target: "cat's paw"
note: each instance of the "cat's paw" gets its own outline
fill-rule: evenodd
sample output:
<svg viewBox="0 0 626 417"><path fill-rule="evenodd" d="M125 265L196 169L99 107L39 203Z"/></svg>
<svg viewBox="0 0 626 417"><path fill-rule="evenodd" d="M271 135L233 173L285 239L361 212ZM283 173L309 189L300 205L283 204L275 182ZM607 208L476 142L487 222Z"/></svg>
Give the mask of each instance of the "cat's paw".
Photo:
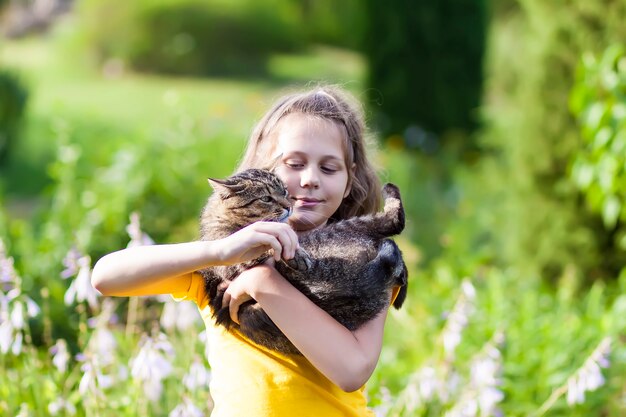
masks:
<svg viewBox="0 0 626 417"><path fill-rule="evenodd" d="M285 264L291 268L297 271L301 272L305 272L311 269L313 265L311 258L305 250L301 248L297 248L294 258L288 260L284 260Z"/></svg>

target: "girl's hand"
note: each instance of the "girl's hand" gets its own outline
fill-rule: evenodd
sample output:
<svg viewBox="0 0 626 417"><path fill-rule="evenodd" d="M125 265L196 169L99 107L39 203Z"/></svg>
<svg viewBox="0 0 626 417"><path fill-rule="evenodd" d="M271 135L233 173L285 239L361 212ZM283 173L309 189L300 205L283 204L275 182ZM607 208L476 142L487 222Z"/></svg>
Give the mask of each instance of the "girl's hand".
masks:
<svg viewBox="0 0 626 417"><path fill-rule="evenodd" d="M222 302L222 307L228 306L231 319L239 325L238 314L239 307L245 302L254 298L253 294L260 284L262 280L268 278L270 274L277 273L273 267L273 260L269 260L266 264L245 270L234 280L229 284L224 294Z"/></svg>
<svg viewBox="0 0 626 417"><path fill-rule="evenodd" d="M287 223L269 222L256 222L219 241L220 254L221 264L226 265L240 263L256 259L272 248L273 254L273 258L278 261L282 258L287 259L293 258L298 245L298 239L294 230Z"/></svg>

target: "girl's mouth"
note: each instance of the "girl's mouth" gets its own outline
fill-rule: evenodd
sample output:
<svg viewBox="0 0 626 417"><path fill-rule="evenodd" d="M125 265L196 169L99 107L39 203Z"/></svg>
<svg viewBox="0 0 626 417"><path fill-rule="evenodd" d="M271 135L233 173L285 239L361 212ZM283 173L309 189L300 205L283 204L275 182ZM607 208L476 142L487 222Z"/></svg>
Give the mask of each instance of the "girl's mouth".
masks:
<svg viewBox="0 0 626 417"><path fill-rule="evenodd" d="M314 207L323 202L323 200L316 199L314 198L303 197L299 198L295 198L295 201L294 206L299 207L308 207L306 208Z"/></svg>

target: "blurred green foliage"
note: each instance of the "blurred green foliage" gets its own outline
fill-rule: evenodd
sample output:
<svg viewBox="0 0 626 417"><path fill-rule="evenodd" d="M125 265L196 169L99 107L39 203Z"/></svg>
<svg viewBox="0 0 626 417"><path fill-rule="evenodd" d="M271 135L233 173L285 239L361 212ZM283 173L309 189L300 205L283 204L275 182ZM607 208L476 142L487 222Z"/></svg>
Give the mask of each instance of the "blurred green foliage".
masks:
<svg viewBox="0 0 626 417"><path fill-rule="evenodd" d="M626 268L626 55L623 45L612 45L599 58L590 53L584 55L578 70L576 81L570 100L570 106L582 129L583 145L574 155L570 174L576 184L583 192L591 210L601 215L607 234L606 246L611 250L604 250L605 262L611 265L613 269Z"/></svg>
<svg viewBox="0 0 626 417"><path fill-rule="evenodd" d="M612 231L606 229L600 216L585 205L578 188L567 173L584 140L568 105L580 56L585 52L599 53L609 44L626 38L626 2L582 1L558 1L524 0L507 3L492 20L487 63L487 86L483 108L484 128L481 133L481 144L487 152L483 159L482 174L478 180L482 186L480 197L491 214L476 228L490 233L494 249L506 264L518 266L532 275L540 275L548 279L556 279L571 264L588 281L603 278L615 278L622 267L615 263L618 248L613 243Z"/></svg>
<svg viewBox="0 0 626 417"><path fill-rule="evenodd" d="M290 0L296 5L299 12L299 19L301 27L305 32L308 42L317 43L358 50L363 48L362 40L365 34L367 15L362 1L356 0L346 0L339 2L330 0Z"/></svg>
<svg viewBox="0 0 626 417"><path fill-rule="evenodd" d="M437 139L430 139L424 134L406 132L412 126L439 135L454 129L471 130L477 126L477 111L482 93L483 67L487 21L487 3L483 0L434 0L417 2L370 0L366 2L368 17L364 49L369 65L369 96L379 106L372 106L376 113L377 127L384 135L401 134L414 146L432 152L427 142Z"/></svg>
<svg viewBox="0 0 626 417"><path fill-rule="evenodd" d="M607 335L614 339L610 369L606 372L608 384L598 391L587 395L583 404L571 408L561 397L545 416L621 416L625 411L622 397L626 367L626 350L619 338L626 329L626 297L623 293L617 298L602 283L596 283L586 295L579 295L580 282L571 270L560 278L557 291L553 291L546 283L510 269L494 268L466 253L460 265L456 254L444 255L426 268L411 269L409 296L401 311L390 310L390 321L386 326L384 347L379 365L370 384L377 393L381 387L390 388L395 403L403 397L413 397L413 410L406 403L403 413L390 415L434 417L444 415L458 400L459 390L469 387L468 378L472 371L489 371L471 368L471 361L496 333L502 332L505 341L500 348L502 359L501 389L505 396L500 406L503 416L532 416L557 388L565 384L567 380L582 364L597 344ZM461 341L451 357L444 355L444 328L461 293L458 281L466 276L476 289L476 296L464 317L468 321L459 329ZM420 399L420 392L428 391L428 386L443 394L440 400L437 393L429 400ZM430 377L416 378L427 366L436 372ZM409 255L413 250L401 241L402 250ZM626 275L620 282L622 293L626 288ZM451 381L449 385L444 383L446 374Z"/></svg>
<svg viewBox="0 0 626 417"><path fill-rule="evenodd" d="M16 75L5 70L0 70L0 167L4 164L16 142L19 140L20 133L28 96L26 88Z"/></svg>
<svg viewBox="0 0 626 417"><path fill-rule="evenodd" d="M265 63L271 53L302 50L304 46L304 32L298 28L295 9L289 2L277 0L261 3L244 0L232 2L220 1L178 0L142 1L120 4L106 0L89 0L79 4L80 29L77 35L81 38L83 47L93 52L98 63L111 59L121 59L133 68L143 71L193 75L252 75L265 72Z"/></svg>
<svg viewBox="0 0 626 417"><path fill-rule="evenodd" d="M622 211L607 210L605 200L614 196L623 204L622 171L616 170L607 181L602 154L620 158L621 84L607 84L619 71L621 59L614 49L582 71L570 104L582 126L583 136L568 111L572 74L584 45L595 45L588 33L605 33L600 11L606 13L607 31L618 28L619 8L610 13L593 3L577 4L594 20L580 25L580 10L532 1L503 0L493 23L484 142L493 153L484 159L483 171L459 162L454 152L441 153L436 159L415 158L392 139L379 154L385 180L400 184L408 211L407 231L398 239L410 269L410 294L403 309L391 312L379 365L367 388L373 405L386 405L382 395L388 388L393 400L415 396L418 372L426 366L459 376L457 389L467 388L473 358L496 332L503 332L501 389L506 394L501 406L504 415L529 416L582 365L595 345L607 335L614 339L606 385L588 396L584 404L570 408L561 397L547 415L624 416L626 357L623 336L626 329L626 273L609 285L598 281L586 287L577 269L588 270L599 264L608 277L613 267L606 268L597 236L610 236L614 250L623 222ZM43 414L50 400L64 397L79 406L78 415L166 415L185 393L180 382L192 350L193 332L176 335L176 372L167 380L165 394L158 404L141 410L142 394L137 384L119 382L106 391L106 402L90 410L77 391L82 365L74 360L68 376L57 374L46 351L56 337L65 337L79 350L94 332L88 328L84 308L65 307L62 296L70 283L59 278L63 258L72 245L91 255L92 263L104 253L124 247L128 241L125 229L130 212L140 212L143 230L162 243L195 239L198 213L209 191L205 177L228 175L240 155L246 133L277 92L275 79L253 82L149 76L123 72L111 79L78 70L76 62L43 47L27 43L8 54L36 86L29 107L27 139L11 157L11 178L0 178L9 191L0 210L0 234L23 280L23 290L46 308L44 314L31 322L36 349L29 345L23 357L2 356L0 371L0 411L15 415L23 402ZM285 79L299 79L291 73L325 68L329 78L337 74L359 78L362 60L334 51L329 55L271 57ZM452 359L443 354L442 334L459 294L459 283L467 276L477 289L474 307ZM142 328L125 327L125 311L120 308L122 322L110 326L121 345L112 356L120 370L136 351L140 333L154 327L160 306L147 302L155 313L145 314ZM448 399L395 410L402 416L440 416L461 398L452 387ZM112 47L103 58L124 56L123 38L132 25L115 27L116 4L92 16L121 38L120 51ZM38 166L47 186L43 195L39 182L22 195L28 167ZM318 4L291 2L289 10L323 10ZM538 278L537 269L549 273L553 286ZM511 262L499 267L493 255L500 253ZM592 170L591 182L581 182L581 171ZM196 399L206 399L205 387L194 393ZM580 192L589 199L589 209L579 200ZM428 249L433 247L446 248L443 254ZM598 102L606 111L598 118ZM157 9L172 2L153 3ZM601 132L610 126L613 136Z"/></svg>
<svg viewBox="0 0 626 417"><path fill-rule="evenodd" d="M79 28L74 39L80 50L89 52L98 65L117 59L140 71L174 74L235 76L268 75L268 61L273 54L308 50L310 45L321 43L329 45L354 48L360 48L364 25L364 12L358 1L347 2L275 0L261 3L249 0L225 1L176 0L142 1L119 4L106 0L87 0L78 4Z"/></svg>

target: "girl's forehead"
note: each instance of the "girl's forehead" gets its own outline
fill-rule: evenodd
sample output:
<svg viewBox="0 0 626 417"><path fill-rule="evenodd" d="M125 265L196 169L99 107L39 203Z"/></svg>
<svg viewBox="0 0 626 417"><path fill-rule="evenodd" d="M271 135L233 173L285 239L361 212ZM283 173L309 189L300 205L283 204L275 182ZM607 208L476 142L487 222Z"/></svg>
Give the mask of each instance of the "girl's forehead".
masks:
<svg viewBox="0 0 626 417"><path fill-rule="evenodd" d="M277 156L287 150L297 150L300 148L312 149L318 147L322 147L335 152L343 157L345 156L345 148L347 144L347 135L343 125L333 120L317 116L298 113L293 113L285 116L278 122L272 132L271 137L273 156Z"/></svg>

